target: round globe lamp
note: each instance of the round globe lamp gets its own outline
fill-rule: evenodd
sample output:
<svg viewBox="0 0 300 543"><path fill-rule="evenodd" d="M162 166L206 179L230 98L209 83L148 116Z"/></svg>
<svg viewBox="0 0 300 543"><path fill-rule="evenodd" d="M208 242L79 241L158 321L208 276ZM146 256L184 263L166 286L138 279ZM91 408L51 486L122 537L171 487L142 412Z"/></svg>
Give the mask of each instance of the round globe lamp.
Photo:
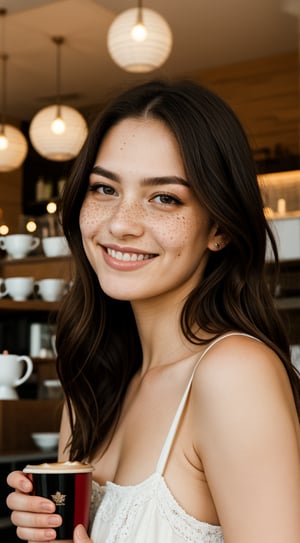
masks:
<svg viewBox="0 0 300 543"><path fill-rule="evenodd" d="M171 51L173 41L171 29L168 24L162 16L156 12L147 8L132 8L123 12L115 18L108 31L107 44L110 55L116 64L121 68L128 72L139 73L146 73L154 70L160 67L167 59Z"/></svg>
<svg viewBox="0 0 300 543"><path fill-rule="evenodd" d="M86 122L82 115L75 109L65 105L60 105L58 110L57 104L41 109L33 118L29 128L29 135L32 145L39 154L45 158L55 161L66 161L75 158L78 154L87 136L88 130Z"/></svg>
<svg viewBox="0 0 300 543"><path fill-rule="evenodd" d="M20 130L9 124L5 124L0 134L0 172L6 172L14 170L20 167L25 159L28 151L28 145L25 137Z"/></svg>

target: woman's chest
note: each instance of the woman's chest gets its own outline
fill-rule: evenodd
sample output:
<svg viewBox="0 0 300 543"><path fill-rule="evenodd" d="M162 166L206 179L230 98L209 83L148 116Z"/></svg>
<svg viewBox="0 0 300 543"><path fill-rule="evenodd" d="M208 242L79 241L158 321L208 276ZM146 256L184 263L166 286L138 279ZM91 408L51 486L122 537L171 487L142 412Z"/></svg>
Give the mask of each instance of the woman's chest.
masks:
<svg viewBox="0 0 300 543"><path fill-rule="evenodd" d="M128 392L117 428L111 440L106 446L105 452L94 463L95 467L94 478L99 484L104 485L109 481L121 486L128 486L137 485L146 480L155 472L163 450L166 455L166 463L163 474L172 493L180 505L190 514L199 519L203 517L206 522L217 524L218 520L211 499L202 465L195 451L191 422L189 400L185 405L177 426L172 443L168 442L170 437L169 432L186 386L182 386L182 382L177 385L175 381L166 383L160 383L144 383L137 388L135 382ZM166 442L169 449L166 453Z"/></svg>
<svg viewBox="0 0 300 543"><path fill-rule="evenodd" d="M175 414L182 396L182 386L176 384L156 382L156 379L147 379L142 382L134 381L128 390L116 429L103 448L103 452L95 462L95 477L102 485L108 480L122 485L135 484L147 478L155 469ZM180 441L179 436L176 441Z"/></svg>

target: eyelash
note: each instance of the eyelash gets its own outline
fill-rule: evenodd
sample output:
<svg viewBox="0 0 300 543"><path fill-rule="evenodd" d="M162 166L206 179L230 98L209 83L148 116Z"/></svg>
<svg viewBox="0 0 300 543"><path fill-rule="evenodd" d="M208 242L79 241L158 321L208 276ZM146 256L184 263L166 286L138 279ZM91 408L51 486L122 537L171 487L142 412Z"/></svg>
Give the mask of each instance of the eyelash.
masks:
<svg viewBox="0 0 300 543"><path fill-rule="evenodd" d="M182 205L182 201L177 197L168 193L159 193L151 198L151 200L155 200L157 198L165 198L169 200L169 202L161 202L161 205L167 205L165 206L172 205L178 205L176 206Z"/></svg>
<svg viewBox="0 0 300 543"><path fill-rule="evenodd" d="M160 202L160 205L171 206L171 205L178 206L182 205L182 201L177 197L171 194L162 192L164 193L159 193L153 196L152 196L150 201L155 201L155 199L159 198L163 199L164 198L168 200L167 202ZM116 193L115 189L111 186L103 183L95 183L89 186L90 193L91 192L98 192L105 195L111 196L115 194ZM106 193L105 191L107 188L110 192ZM99 188L103 190L100 192Z"/></svg>
<svg viewBox="0 0 300 543"><path fill-rule="evenodd" d="M111 192L107 195L111 195L116 192L114 188L112 186L102 183L96 183L89 186L89 191L94 192L100 192L99 189L103 189L103 194L108 194L104 192L105 189L109 189Z"/></svg>

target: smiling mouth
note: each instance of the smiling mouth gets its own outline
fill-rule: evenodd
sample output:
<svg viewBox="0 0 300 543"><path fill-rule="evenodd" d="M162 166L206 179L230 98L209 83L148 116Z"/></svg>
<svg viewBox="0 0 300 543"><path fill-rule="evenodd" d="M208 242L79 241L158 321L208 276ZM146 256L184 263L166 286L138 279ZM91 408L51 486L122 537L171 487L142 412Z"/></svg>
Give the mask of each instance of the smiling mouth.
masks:
<svg viewBox="0 0 300 543"><path fill-rule="evenodd" d="M113 249L107 248L106 251L107 251L108 255L117 260L127 262L142 261L154 258L157 255L153 254L145 254L129 252L125 252L117 251Z"/></svg>

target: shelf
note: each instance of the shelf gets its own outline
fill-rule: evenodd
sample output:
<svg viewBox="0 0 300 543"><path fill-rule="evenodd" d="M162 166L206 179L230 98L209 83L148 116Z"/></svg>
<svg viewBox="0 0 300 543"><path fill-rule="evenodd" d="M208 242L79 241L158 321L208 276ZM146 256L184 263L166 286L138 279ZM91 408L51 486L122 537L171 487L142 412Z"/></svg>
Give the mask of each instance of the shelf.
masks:
<svg viewBox="0 0 300 543"><path fill-rule="evenodd" d="M16 463L23 462L25 463L35 461L40 461L40 462L44 461L51 460L55 461L57 457L57 450L47 451L47 452L40 450L35 449L33 450L27 450L29 449L23 451L19 450L8 451L6 452L0 451L0 463Z"/></svg>
<svg viewBox="0 0 300 543"><path fill-rule="evenodd" d="M293 297L279 298L275 299L275 303L278 309L283 310L287 310L300 309L300 296L297 296Z"/></svg>
<svg viewBox="0 0 300 543"><path fill-rule="evenodd" d="M34 364L41 364L56 363L56 358L54 357L31 357L32 360Z"/></svg>
<svg viewBox="0 0 300 543"><path fill-rule="evenodd" d="M0 259L0 267L4 265L15 265L17 266L24 263L29 264L36 264L41 263L60 262L71 261L71 255L65 255L52 257L48 257L43 254L38 254L22 258L16 259L5 257Z"/></svg>
<svg viewBox="0 0 300 543"><path fill-rule="evenodd" d="M10 299L3 299L3 297L0 301L0 311L8 311L29 312L27 311L36 312L57 312L59 308L60 304L59 302L49 302L37 299L28 300L22 301L17 301Z"/></svg>

